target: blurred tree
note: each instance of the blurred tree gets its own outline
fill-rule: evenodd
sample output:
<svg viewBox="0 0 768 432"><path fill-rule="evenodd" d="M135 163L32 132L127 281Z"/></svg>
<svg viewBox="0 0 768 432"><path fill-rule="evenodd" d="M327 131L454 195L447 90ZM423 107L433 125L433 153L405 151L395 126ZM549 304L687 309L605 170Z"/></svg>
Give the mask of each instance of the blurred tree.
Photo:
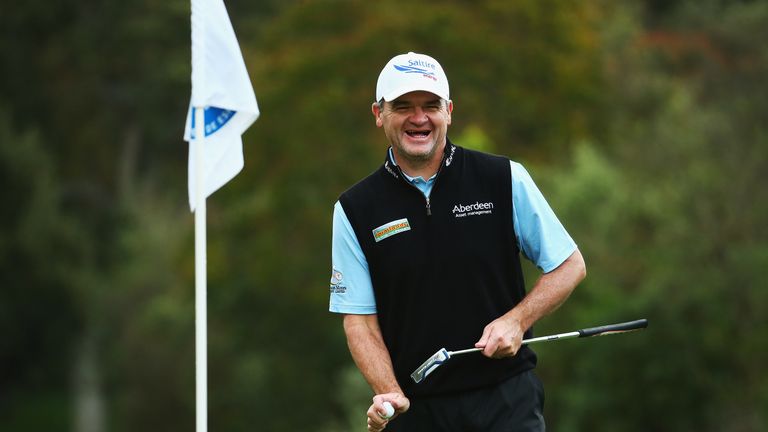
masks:
<svg viewBox="0 0 768 432"><path fill-rule="evenodd" d="M744 35L765 36L768 10L765 2L707 3L684 2L673 17L666 17L676 27L611 33L635 35L609 58L611 90L616 99L610 146L605 154L586 144L576 153L572 169L553 174L546 182L554 201L563 205L562 216L577 235L590 267L590 277L552 322L608 322L642 315L651 318L648 332L621 339L542 348L545 357L563 355L567 362L554 358L543 369L551 381L570 384L556 388L548 403L557 430L633 431L650 430L757 431L767 426L768 399L758 371L766 361L768 297L763 287L768 267L768 234L764 222L768 217L765 193L768 168L767 129L760 117L765 108L766 85L762 78L768 65L765 46L752 44Z"/></svg>
<svg viewBox="0 0 768 432"><path fill-rule="evenodd" d="M40 135L34 131L20 131L6 108L0 105L0 183L4 192L0 215L0 327L3 335L0 344L0 429L38 431L66 428L69 423L69 378L73 349L71 342L82 326L81 312L76 283L80 265L90 252L79 240L83 227L63 212L63 192L56 181L56 170L49 155L42 148Z"/></svg>

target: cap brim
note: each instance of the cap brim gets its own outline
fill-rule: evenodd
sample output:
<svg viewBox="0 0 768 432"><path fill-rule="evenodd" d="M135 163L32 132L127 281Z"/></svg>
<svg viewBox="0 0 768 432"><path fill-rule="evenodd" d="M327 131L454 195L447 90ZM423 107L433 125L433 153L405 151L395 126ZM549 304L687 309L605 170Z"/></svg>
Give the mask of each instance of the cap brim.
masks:
<svg viewBox="0 0 768 432"><path fill-rule="evenodd" d="M442 99L449 100L448 95L440 94L439 89L433 88L428 88L425 86L421 86L415 87L410 85L406 86L400 87L382 95L382 97L386 102L390 102L407 93L418 91L425 91L434 94Z"/></svg>

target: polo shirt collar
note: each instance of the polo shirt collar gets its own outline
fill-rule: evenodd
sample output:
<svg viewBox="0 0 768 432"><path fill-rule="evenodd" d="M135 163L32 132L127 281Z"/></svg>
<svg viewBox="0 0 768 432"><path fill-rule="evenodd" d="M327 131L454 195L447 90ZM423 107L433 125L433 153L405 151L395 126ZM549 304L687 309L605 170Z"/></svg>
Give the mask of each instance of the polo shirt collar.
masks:
<svg viewBox="0 0 768 432"><path fill-rule="evenodd" d="M446 140L446 145L444 149L444 153L442 158L441 167L436 174L435 174L427 180L424 180L421 176L417 177L410 177L401 170L397 164L394 156L392 146L388 147L384 165L384 167L390 174L396 178L400 178L400 175L407 180L412 183L417 179L421 179L427 183L434 182L437 176L444 168L449 167L452 163L455 152L457 148L447 137Z"/></svg>

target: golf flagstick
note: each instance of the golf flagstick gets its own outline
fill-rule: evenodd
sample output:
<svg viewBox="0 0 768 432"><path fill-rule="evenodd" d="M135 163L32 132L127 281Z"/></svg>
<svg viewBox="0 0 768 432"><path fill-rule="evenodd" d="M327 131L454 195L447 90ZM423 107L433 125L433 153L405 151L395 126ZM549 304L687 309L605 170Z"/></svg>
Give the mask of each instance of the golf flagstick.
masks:
<svg viewBox="0 0 768 432"><path fill-rule="evenodd" d="M602 326L583 329L575 331L533 338L523 340L520 345L525 345L533 343L551 341L574 338L580 338L622 333L644 329L649 325L647 319L641 319L639 320ZM448 360L453 356L482 351L483 348L475 348L453 351L448 351L444 348L442 348L421 365L411 374L411 378L417 383L421 382L433 371Z"/></svg>
<svg viewBox="0 0 768 432"><path fill-rule="evenodd" d="M205 142L204 119L204 107L199 107L195 110L196 122L195 138L193 150L196 156L195 161L195 195L196 199L195 220L195 368L196 432L207 432L208 416L207 337L207 247L206 196L203 183L205 168L204 148Z"/></svg>
<svg viewBox="0 0 768 432"><path fill-rule="evenodd" d="M196 432L207 432L208 423L207 324L207 280L206 199L240 172L244 165L242 145L242 135L259 116L259 109L241 51L223 0L191 0L191 79L192 89L189 108L184 129L184 139L190 143L188 188L190 208L195 214L195 392Z"/></svg>

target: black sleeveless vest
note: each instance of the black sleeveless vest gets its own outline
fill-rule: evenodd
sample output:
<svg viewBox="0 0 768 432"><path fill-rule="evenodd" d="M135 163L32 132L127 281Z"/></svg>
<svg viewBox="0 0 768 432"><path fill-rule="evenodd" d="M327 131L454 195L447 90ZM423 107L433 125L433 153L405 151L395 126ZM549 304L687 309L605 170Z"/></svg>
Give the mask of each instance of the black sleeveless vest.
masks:
<svg viewBox="0 0 768 432"><path fill-rule="evenodd" d="M461 148L448 141L442 163L429 199L403 177L402 172L389 159L376 171L343 193L339 199L368 262L377 306L377 314L385 343L390 353L398 382L407 396L414 397L450 393L492 385L535 366L537 356L525 345L514 358L496 360L474 353L454 357L417 385L410 378L410 374L440 348L455 350L473 347L487 324L510 310L526 295L513 224L510 159Z"/></svg>

